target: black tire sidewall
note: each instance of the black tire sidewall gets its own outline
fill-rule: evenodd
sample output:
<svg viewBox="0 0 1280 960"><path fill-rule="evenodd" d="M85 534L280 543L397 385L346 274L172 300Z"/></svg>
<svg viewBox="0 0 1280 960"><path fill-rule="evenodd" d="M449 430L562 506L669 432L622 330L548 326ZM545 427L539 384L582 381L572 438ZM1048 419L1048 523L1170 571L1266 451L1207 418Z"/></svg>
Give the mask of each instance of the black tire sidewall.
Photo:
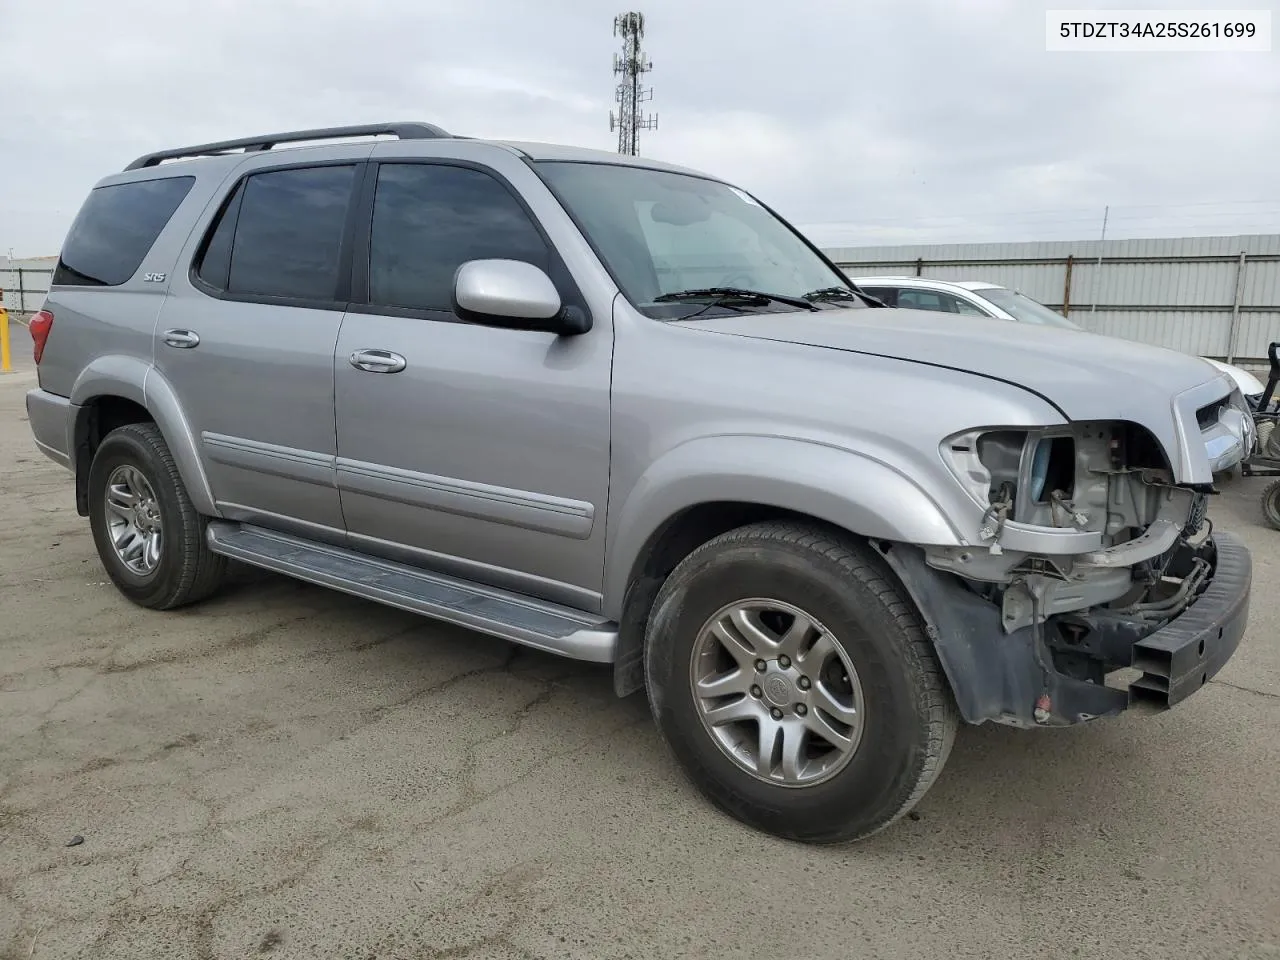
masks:
<svg viewBox="0 0 1280 960"><path fill-rule="evenodd" d="M1272 528L1280 530L1280 480L1274 480L1264 489L1260 498L1261 509L1265 520Z"/></svg>
<svg viewBox="0 0 1280 960"><path fill-rule="evenodd" d="M648 653L650 692L655 718L665 740L700 789L716 804L751 824L775 834L813 840L864 833L897 815L917 782L928 748L928 716L919 687L902 654L909 645L904 629L879 595L835 562L810 551L777 544L737 544L716 552L689 570L677 571L664 589L655 607ZM862 737L853 759L833 778L810 787L789 787L764 784L727 757L702 724L690 687L690 663L694 642L705 621L726 604L755 597L783 600L800 608L824 624L850 659L861 683L865 714Z"/></svg>
<svg viewBox="0 0 1280 960"><path fill-rule="evenodd" d="M98 448L91 464L88 483L89 518L93 537L101 560L111 580L126 597L145 606L173 593L182 574L181 558L178 554L183 539L181 531L185 518L175 489L151 447L135 433L125 429L111 433ZM107 528L104 498L107 482L113 471L123 465L133 466L144 475L156 497L161 516L162 534L161 556L157 570L149 577L140 577L128 569L116 555Z"/></svg>

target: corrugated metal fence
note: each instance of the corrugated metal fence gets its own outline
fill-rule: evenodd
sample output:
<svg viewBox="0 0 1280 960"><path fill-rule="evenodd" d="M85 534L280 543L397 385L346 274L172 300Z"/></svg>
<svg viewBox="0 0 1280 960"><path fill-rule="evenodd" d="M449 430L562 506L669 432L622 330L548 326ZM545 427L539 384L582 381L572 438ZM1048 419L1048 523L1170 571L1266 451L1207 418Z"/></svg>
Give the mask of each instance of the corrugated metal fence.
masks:
<svg viewBox="0 0 1280 960"><path fill-rule="evenodd" d="M850 276L889 275L920 275L939 279L985 281L1011 287L1069 316L1073 321L1093 331L1248 365L1265 363L1268 343L1280 339L1280 235L1068 242L925 245L825 249L825 253Z"/></svg>
<svg viewBox="0 0 1280 960"><path fill-rule="evenodd" d="M39 309L47 292L53 269L15 266L0 267L0 289L3 289L3 306L11 313L18 315L33 313Z"/></svg>

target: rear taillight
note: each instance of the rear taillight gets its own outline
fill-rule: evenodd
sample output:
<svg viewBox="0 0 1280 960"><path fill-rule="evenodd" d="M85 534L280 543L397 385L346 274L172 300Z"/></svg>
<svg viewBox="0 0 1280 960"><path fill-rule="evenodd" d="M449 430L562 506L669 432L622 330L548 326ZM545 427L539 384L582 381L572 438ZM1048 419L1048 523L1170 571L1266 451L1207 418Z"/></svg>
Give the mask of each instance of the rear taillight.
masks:
<svg viewBox="0 0 1280 960"><path fill-rule="evenodd" d="M41 361L47 340L52 328L54 320L53 314L47 310L41 310L32 316L29 322L29 329L33 342L33 353L34 361L38 365Z"/></svg>

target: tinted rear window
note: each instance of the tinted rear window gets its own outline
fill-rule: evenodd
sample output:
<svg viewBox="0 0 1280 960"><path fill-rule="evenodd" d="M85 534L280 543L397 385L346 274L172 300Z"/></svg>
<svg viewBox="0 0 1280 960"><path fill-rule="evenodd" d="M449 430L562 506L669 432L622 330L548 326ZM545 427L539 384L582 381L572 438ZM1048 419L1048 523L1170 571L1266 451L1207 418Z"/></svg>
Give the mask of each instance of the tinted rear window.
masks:
<svg viewBox="0 0 1280 960"><path fill-rule="evenodd" d="M79 213L66 239L53 279L53 284L108 286L123 284L134 275L157 238L195 182L195 178L187 176L117 184L94 189Z"/></svg>
<svg viewBox="0 0 1280 960"><path fill-rule="evenodd" d="M355 178L355 167L348 164L262 172L251 176L239 186L209 234L196 271L200 279L215 290L243 297L260 297L329 302L336 298L346 220Z"/></svg>

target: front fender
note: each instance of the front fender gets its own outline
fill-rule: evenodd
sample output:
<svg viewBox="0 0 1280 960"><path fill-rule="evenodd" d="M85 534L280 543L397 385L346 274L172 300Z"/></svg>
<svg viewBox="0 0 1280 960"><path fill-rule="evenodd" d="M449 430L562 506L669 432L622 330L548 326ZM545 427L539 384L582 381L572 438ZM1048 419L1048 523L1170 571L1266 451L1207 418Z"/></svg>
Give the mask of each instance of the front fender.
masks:
<svg viewBox="0 0 1280 960"><path fill-rule="evenodd" d="M614 619L621 615L624 597L635 562L651 539L672 517L699 504L730 501L776 507L815 517L865 537L919 544L959 546L964 542L937 502L904 472L887 463L847 449L812 441L766 436L736 434L701 438L676 446L650 465L628 493L614 520L610 509L609 548L604 585L604 611Z"/></svg>
<svg viewBox="0 0 1280 960"><path fill-rule="evenodd" d="M83 370L73 386L70 399L76 410L72 450L78 450L88 435L88 406L94 399L104 396L120 397L138 404L148 411L163 435L173 457L188 494L196 510L207 516L218 516L209 482L201 463L193 433L171 385L151 364L139 358L110 354L96 359Z"/></svg>

